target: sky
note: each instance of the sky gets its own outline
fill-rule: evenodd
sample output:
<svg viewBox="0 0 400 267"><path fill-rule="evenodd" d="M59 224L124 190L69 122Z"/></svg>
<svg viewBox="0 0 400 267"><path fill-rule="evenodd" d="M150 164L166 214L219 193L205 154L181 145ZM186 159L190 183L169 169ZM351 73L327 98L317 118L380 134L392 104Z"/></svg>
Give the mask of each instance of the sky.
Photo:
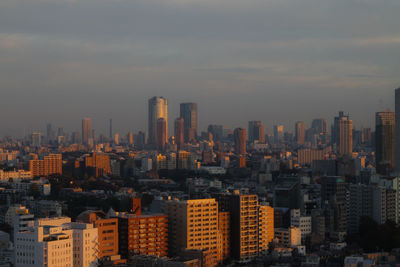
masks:
<svg viewBox="0 0 400 267"><path fill-rule="evenodd" d="M261 120L270 132L274 124L282 123L291 132L296 121L303 120L309 126L313 118L325 118L330 122L340 109L349 113L355 127L374 127L375 112L394 107L394 89L400 86L400 0L112 0L0 0L0 136L9 135L21 136L35 130L44 131L46 122L73 132L80 130L82 117L90 117L98 134L107 133L108 121L112 117L115 132L122 134L147 129L147 102L154 95L168 98L170 129L179 112L179 102L198 102L200 130L206 129L208 124L223 124L229 127L247 127L248 120Z"/></svg>

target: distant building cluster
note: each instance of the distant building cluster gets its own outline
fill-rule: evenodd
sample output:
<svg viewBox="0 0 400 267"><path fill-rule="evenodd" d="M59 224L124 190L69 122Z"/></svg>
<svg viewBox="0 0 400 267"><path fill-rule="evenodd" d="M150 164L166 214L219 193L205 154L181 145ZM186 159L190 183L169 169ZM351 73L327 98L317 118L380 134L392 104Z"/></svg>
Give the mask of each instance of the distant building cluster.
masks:
<svg viewBox="0 0 400 267"><path fill-rule="evenodd" d="M211 124L201 131L198 121L201 107L194 103L180 103L179 117L169 122L167 98L153 97L148 100L148 131L129 131L126 135L118 133L112 119L107 120L107 132L100 134L93 127L91 118L82 118L81 131L67 132L48 123L43 134L38 129L23 138L0 137L0 266L24 267L29 266L64 267L83 266L142 266L146 267L195 266L204 267L233 266L397 266L400 262L400 88L395 93L395 112L385 110L375 113L375 128L355 128L350 114L340 111L332 119L332 125L324 118L314 118L310 124L302 120L296 121L292 132L279 123L267 128L259 118L249 121L247 127L230 128L220 124Z"/></svg>

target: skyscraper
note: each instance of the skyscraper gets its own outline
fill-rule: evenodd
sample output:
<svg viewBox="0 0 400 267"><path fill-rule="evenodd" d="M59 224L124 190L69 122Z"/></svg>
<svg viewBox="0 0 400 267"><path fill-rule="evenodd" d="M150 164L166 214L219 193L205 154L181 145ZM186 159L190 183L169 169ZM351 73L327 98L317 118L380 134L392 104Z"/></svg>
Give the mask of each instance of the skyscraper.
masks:
<svg viewBox="0 0 400 267"><path fill-rule="evenodd" d="M383 174L389 174L394 166L394 157L395 127L395 113L388 110L386 111L376 113L376 123L375 138L376 152L375 156L376 160L376 168L378 173Z"/></svg>
<svg viewBox="0 0 400 267"><path fill-rule="evenodd" d="M248 124L248 138L250 142L258 141L260 143L264 143L265 141L265 130L264 125L260 122L262 121L249 121Z"/></svg>
<svg viewBox="0 0 400 267"><path fill-rule="evenodd" d="M339 145L339 149L338 151L341 156L347 155L350 156L352 155L352 142L353 138L352 135L353 129L352 125L352 121L351 119L350 121L348 116L342 116L338 122L339 128L339 133L338 137Z"/></svg>
<svg viewBox="0 0 400 267"><path fill-rule="evenodd" d="M274 125L273 129L274 131L274 143L277 144L281 143L283 142L284 134L284 126L282 125Z"/></svg>
<svg viewBox="0 0 400 267"><path fill-rule="evenodd" d="M296 141L298 145L304 145L305 141L306 130L306 126L305 122L301 121L297 121L295 127L295 135Z"/></svg>
<svg viewBox="0 0 400 267"><path fill-rule="evenodd" d="M148 142L153 145L157 145L157 123L158 119L162 118L165 119L166 126L165 143L167 142L168 134L168 106L167 99L166 99L162 97L153 97L148 101L149 106L148 115L149 115L148 122L148 126L149 138Z"/></svg>
<svg viewBox="0 0 400 267"><path fill-rule="evenodd" d="M314 119L312 122L312 126L311 127L314 131L314 133L326 133L328 132L327 121L325 119L319 118L318 119Z"/></svg>
<svg viewBox="0 0 400 267"><path fill-rule="evenodd" d="M85 145L89 145L89 142L91 142L92 136L91 123L91 119L89 118L84 118L82 121L82 143Z"/></svg>
<svg viewBox="0 0 400 267"><path fill-rule="evenodd" d="M344 113L343 111L339 111L339 116L338 116L334 118L334 122L333 126L331 130L332 131L332 135L331 140L332 144L335 144L337 148L339 145L339 137L340 133L339 132L339 122L342 118L347 117L345 118L349 119L349 116L348 115L344 115Z"/></svg>
<svg viewBox="0 0 400 267"><path fill-rule="evenodd" d="M128 140L128 144L131 146L135 145L134 144L134 137L133 132L130 131L128 134L127 138Z"/></svg>
<svg viewBox="0 0 400 267"><path fill-rule="evenodd" d="M166 128L167 130L166 120L163 118L159 118L157 121L157 149L160 151L164 151L166 146Z"/></svg>
<svg viewBox="0 0 400 267"><path fill-rule="evenodd" d="M246 154L246 130L242 128L236 128L234 131L234 137L235 149L235 153L239 155L243 155Z"/></svg>
<svg viewBox="0 0 400 267"><path fill-rule="evenodd" d="M395 90L395 167L396 173L400 173L400 88L399 88Z"/></svg>
<svg viewBox="0 0 400 267"><path fill-rule="evenodd" d="M184 136L185 142L191 142L196 140L197 136L198 124L198 120L197 103L181 103L180 106L180 117L184 119Z"/></svg>
<svg viewBox="0 0 400 267"><path fill-rule="evenodd" d="M178 147L179 148L184 142L184 119L180 117L175 120L175 141Z"/></svg>

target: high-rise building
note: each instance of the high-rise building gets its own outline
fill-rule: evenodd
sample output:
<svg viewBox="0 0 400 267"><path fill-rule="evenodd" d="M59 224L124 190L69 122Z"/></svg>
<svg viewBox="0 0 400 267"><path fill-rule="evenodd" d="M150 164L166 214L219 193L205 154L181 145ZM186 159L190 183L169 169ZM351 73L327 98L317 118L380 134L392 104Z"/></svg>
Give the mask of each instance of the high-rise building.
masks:
<svg viewBox="0 0 400 267"><path fill-rule="evenodd" d="M60 154L50 154L46 156L45 155L43 160L35 159L29 161L29 169L31 172L33 177L44 176L57 175L61 175L62 173L62 155Z"/></svg>
<svg viewBox="0 0 400 267"><path fill-rule="evenodd" d="M235 153L238 155L245 155L246 153L246 130L242 128L236 128L234 131L234 137L235 149Z"/></svg>
<svg viewBox="0 0 400 267"><path fill-rule="evenodd" d="M168 246L168 220L167 216L162 214L140 215L126 213L118 214L119 249L120 253L125 259L137 254L144 255L154 255L160 257L167 256Z"/></svg>
<svg viewBox="0 0 400 267"><path fill-rule="evenodd" d="M191 142L196 140L197 138L198 124L198 118L197 103L181 103L180 106L180 117L184 119L184 134L185 142Z"/></svg>
<svg viewBox="0 0 400 267"><path fill-rule="evenodd" d="M295 125L295 138L298 145L304 145L305 141L306 131L306 126L305 122L301 121L297 121Z"/></svg>
<svg viewBox="0 0 400 267"><path fill-rule="evenodd" d="M258 255L259 243L259 216L258 212L259 206L257 195L248 194L244 192L242 193L237 190L232 193L223 193L211 194L217 200L220 211L229 211L231 218L231 255L234 259L241 260L254 257Z"/></svg>
<svg viewBox="0 0 400 267"><path fill-rule="evenodd" d="M159 118L157 121L157 149L160 151L165 151L166 145L166 139L167 141L166 135L167 129L166 120L163 118Z"/></svg>
<svg viewBox="0 0 400 267"><path fill-rule="evenodd" d="M128 140L128 144L131 146L135 145L134 144L134 137L133 132L130 131L128 134L127 138Z"/></svg>
<svg viewBox="0 0 400 267"><path fill-rule="evenodd" d="M312 122L311 128L313 129L315 133L327 133L328 131L327 121L325 119L319 118L318 119L314 119Z"/></svg>
<svg viewBox="0 0 400 267"><path fill-rule="evenodd" d="M274 237L274 208L273 208L269 206L265 203L260 203L259 210L259 243L258 241L259 252L262 252L268 250L269 246L269 244L273 241Z"/></svg>
<svg viewBox="0 0 400 267"><path fill-rule="evenodd" d="M344 156L344 155L351 156L352 156L352 149L353 149L352 145L353 137L352 133L353 131L352 120L349 120L348 116L342 116L338 122L339 127L338 138L339 143L338 144L338 151L339 155Z"/></svg>
<svg viewBox="0 0 400 267"><path fill-rule="evenodd" d="M82 143L85 145L91 145L92 134L91 123L91 119L89 118L84 118L82 121Z"/></svg>
<svg viewBox="0 0 400 267"><path fill-rule="evenodd" d="M399 88L395 90L395 162L394 166L395 166L396 173L400 173L400 88Z"/></svg>
<svg viewBox="0 0 400 267"><path fill-rule="evenodd" d="M120 142L119 137L119 133L116 133L114 136L114 143L115 145L119 145Z"/></svg>
<svg viewBox="0 0 400 267"><path fill-rule="evenodd" d="M377 112L376 115L375 146L376 148L375 159L376 157L376 168L378 173L383 174L389 174L393 169L395 161L394 157L395 155L394 146L395 148L395 116L394 112L389 111Z"/></svg>
<svg viewBox="0 0 400 267"><path fill-rule="evenodd" d="M260 143L264 143L265 141L265 130L264 125L260 122L262 121L249 121L248 124L248 138L250 142L258 141Z"/></svg>
<svg viewBox="0 0 400 267"><path fill-rule="evenodd" d="M184 120L182 117L175 119L175 141L179 149L184 143Z"/></svg>
<svg viewBox="0 0 400 267"><path fill-rule="evenodd" d="M279 144L283 142L284 136L284 126L282 125L275 125L273 126L274 136L274 142L275 144Z"/></svg>
<svg viewBox="0 0 400 267"><path fill-rule="evenodd" d="M98 153L92 153L92 155L86 155L82 161L78 160L76 162L74 167L83 168L85 173L86 173L90 176L99 177L105 175L110 175L111 173L111 169L110 156L106 154Z"/></svg>
<svg viewBox="0 0 400 267"><path fill-rule="evenodd" d="M165 119L166 127L166 133L164 142L167 143L168 133L168 104L167 99L166 99L162 97L154 97L150 99L148 103L149 107L148 114L149 115L148 122L148 126L149 138L148 142L153 145L156 146L158 142L157 141L157 123L158 119L162 118Z"/></svg>
<svg viewBox="0 0 400 267"><path fill-rule="evenodd" d="M54 131L51 123L48 123L46 126L46 140L48 144L54 141L55 137L54 135Z"/></svg>
<svg viewBox="0 0 400 267"><path fill-rule="evenodd" d="M211 133L214 141L222 141L223 137L223 126L221 125L209 125L208 128L208 133Z"/></svg>
<svg viewBox="0 0 400 267"><path fill-rule="evenodd" d="M218 244L221 244L218 226L218 203L213 199L195 199L183 201L177 200L166 201L164 206L169 220L169 250L170 256L179 255L182 250L197 250L210 252L211 256L211 261L207 266L211 267L216 266L221 258L222 252L217 248L219 248Z"/></svg>

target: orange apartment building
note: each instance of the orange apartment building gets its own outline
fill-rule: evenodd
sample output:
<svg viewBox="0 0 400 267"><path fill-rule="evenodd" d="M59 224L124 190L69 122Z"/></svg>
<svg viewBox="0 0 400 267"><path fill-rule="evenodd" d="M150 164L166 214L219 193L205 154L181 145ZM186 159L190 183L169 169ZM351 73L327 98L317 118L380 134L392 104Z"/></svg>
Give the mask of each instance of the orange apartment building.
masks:
<svg viewBox="0 0 400 267"><path fill-rule="evenodd" d="M258 243L259 249L258 249L260 253L265 251L269 249L268 248L269 244L273 241L274 237L274 208L269 206L264 203L260 203L259 210L259 241Z"/></svg>
<svg viewBox="0 0 400 267"><path fill-rule="evenodd" d="M62 175L62 155L60 154L50 154L46 156L45 155L43 160L41 160L37 159L37 156L33 159L29 161L29 169L31 172L33 177L41 176L44 177L52 175Z"/></svg>
<svg viewBox="0 0 400 267"><path fill-rule="evenodd" d="M180 255L182 252L186 254L192 251L201 251L204 258L202 267L213 267L218 265L222 258L221 243L218 225L218 203L213 199L196 199L182 201L178 200L166 201L165 206L165 211L168 215L169 221L169 248L170 256Z"/></svg>
<svg viewBox="0 0 400 267"><path fill-rule="evenodd" d="M139 215L127 213L118 214L119 247L119 252L125 259L132 255L154 255L160 257L168 256L168 220L166 215L161 214L143 215Z"/></svg>
<svg viewBox="0 0 400 267"><path fill-rule="evenodd" d="M99 259L108 256L113 256L118 254L118 244L119 246L118 237L118 218L106 218L106 214L101 211L93 211L89 210L82 213L77 217L77 221L88 223L92 223L98 230L98 255Z"/></svg>
<svg viewBox="0 0 400 267"><path fill-rule="evenodd" d="M218 227L220 236L221 244L221 251L222 251L221 255L221 259L222 261L228 259L230 256L230 248L231 250L230 244L231 240L230 235L230 213L227 211L220 211L218 214Z"/></svg>

